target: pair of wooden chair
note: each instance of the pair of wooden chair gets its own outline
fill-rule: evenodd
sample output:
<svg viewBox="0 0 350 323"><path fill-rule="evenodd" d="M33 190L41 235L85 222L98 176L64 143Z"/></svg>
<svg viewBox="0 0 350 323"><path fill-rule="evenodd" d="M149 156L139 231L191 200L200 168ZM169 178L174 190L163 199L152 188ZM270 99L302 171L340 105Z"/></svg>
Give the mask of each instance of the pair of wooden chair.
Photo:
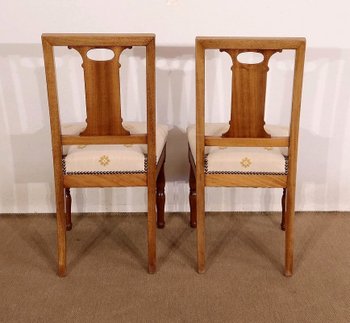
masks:
<svg viewBox="0 0 350 323"><path fill-rule="evenodd" d="M156 226L164 227L165 180L164 169L167 126L156 124L155 99L155 36L151 34L43 34L42 38L47 84L52 140L55 183L58 244L58 274L63 277L66 273L66 231L72 229L70 188L85 187L111 187L146 186L148 198L148 269L150 273L156 272ZM205 207L204 195L206 186L275 187L283 189L282 206L282 225L286 230L285 255L285 275L291 276L293 264L293 227L298 133L305 48L305 40L300 38L212 38L198 37L196 41L196 125L188 128L190 170L190 225L197 228L197 244L198 272L202 273L205 269ZM279 136L266 126L264 122L266 83L269 59L272 55L286 49L295 51L294 75L290 130ZM67 46L80 53L83 63L86 98L86 123L75 125L61 125L60 119L53 46ZM205 53L206 49L218 49L229 54L233 62L231 118L229 124L205 124ZM146 46L146 71L147 119L146 123L123 122L121 117L119 59L123 50L135 46ZM113 50L113 58L103 61L95 61L89 57L89 51L98 48ZM263 54L263 60L256 64L241 63L237 57L244 52L254 52ZM287 152L282 152L281 147L287 148Z"/></svg>

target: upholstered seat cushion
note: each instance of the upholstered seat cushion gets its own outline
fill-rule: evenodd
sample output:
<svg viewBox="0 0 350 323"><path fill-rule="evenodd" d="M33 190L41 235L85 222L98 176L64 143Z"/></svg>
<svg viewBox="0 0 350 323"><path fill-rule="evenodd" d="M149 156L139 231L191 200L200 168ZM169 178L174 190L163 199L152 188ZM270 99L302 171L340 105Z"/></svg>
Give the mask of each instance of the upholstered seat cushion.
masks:
<svg viewBox="0 0 350 323"><path fill-rule="evenodd" d="M63 168L65 174L102 174L125 173L144 173L147 169L147 145L143 144L137 144L135 145L75 145L63 147ZM165 145L168 133L168 128L166 125L156 124L156 147L157 163ZM132 134L143 134L147 132L147 126L145 122L124 122L123 127ZM77 135L85 129L87 123L77 123L73 124L67 124L62 126L62 134L67 135Z"/></svg>
<svg viewBox="0 0 350 323"><path fill-rule="evenodd" d="M255 174L286 174L288 170L288 160L286 156L287 150L283 150L274 147L229 147L207 146L205 149L205 173L214 173ZM205 126L205 134L211 136L220 136L229 129L229 125L224 123L207 123ZM192 155L195 162L196 140L196 132L195 125L190 125L187 130L189 144ZM265 130L273 136L284 136L288 135L288 129L274 126L271 127L267 126Z"/></svg>

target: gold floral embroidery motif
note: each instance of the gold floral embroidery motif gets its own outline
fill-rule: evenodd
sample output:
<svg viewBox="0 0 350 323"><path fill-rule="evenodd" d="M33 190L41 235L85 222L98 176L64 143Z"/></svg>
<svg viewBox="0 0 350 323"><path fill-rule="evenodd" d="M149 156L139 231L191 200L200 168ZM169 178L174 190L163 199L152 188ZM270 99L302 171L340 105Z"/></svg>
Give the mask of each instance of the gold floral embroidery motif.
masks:
<svg viewBox="0 0 350 323"><path fill-rule="evenodd" d="M273 147L264 147L265 150L269 151L273 150Z"/></svg>
<svg viewBox="0 0 350 323"><path fill-rule="evenodd" d="M252 164L251 160L248 158L246 157L242 159L240 163L242 166L242 167L247 168Z"/></svg>
<svg viewBox="0 0 350 323"><path fill-rule="evenodd" d="M104 155L100 157L99 162L102 166L105 166L109 164L110 162L110 160L108 156Z"/></svg>

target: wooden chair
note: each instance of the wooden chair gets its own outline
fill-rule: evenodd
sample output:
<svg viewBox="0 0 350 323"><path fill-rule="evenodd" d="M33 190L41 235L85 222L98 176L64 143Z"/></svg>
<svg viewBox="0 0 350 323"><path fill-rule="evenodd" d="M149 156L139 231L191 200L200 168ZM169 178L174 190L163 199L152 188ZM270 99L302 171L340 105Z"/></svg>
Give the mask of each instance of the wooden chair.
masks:
<svg viewBox="0 0 350 323"><path fill-rule="evenodd" d="M58 245L58 276L66 275L66 231L72 229L70 188L89 187L114 187L147 186L148 196L148 268L150 273L156 272L156 216L158 227L164 227L165 180L164 175L165 145L167 134L167 127L156 124L155 99L155 36L151 34L42 34L42 41L46 75L52 139L52 144L55 184ZM54 54L54 46L67 46L81 56L85 83L86 111L86 123L74 125L61 125L60 120ZM124 49L143 45L146 49L146 71L147 123L122 122L121 113L119 68L120 68L119 58ZM104 61L89 59L88 51L97 48L105 48L113 51L114 58Z"/></svg>
<svg viewBox="0 0 350 323"><path fill-rule="evenodd" d="M304 60L305 52L305 38L231 38L197 37L196 42L196 125L188 128L190 171L190 189L191 227L197 227L197 250L198 272L202 274L205 270L205 187L250 187L283 188L282 205L282 229L285 225L285 276L291 276L293 268L293 226L294 216L298 137ZM284 136L279 136L277 129L266 127L264 119L266 85L269 59L272 55L283 50L295 50L294 78L292 93L290 130L284 131ZM232 89L231 118L229 124L205 124L205 53L206 49L217 49L230 55L233 64L232 69ZM262 62L255 64L241 63L236 56L246 52L262 53L263 57Z"/></svg>

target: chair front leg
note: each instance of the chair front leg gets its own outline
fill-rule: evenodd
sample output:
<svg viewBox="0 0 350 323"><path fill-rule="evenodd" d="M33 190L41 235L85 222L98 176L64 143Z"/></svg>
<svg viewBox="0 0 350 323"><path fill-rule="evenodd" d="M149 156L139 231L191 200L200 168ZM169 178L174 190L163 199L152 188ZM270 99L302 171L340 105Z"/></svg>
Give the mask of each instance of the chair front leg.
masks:
<svg viewBox="0 0 350 323"><path fill-rule="evenodd" d="M165 180L164 165L164 161L159 172L156 184L157 193L156 195L157 215L157 227L160 228L164 228L165 226L164 214L165 202L166 197L165 196Z"/></svg>
<svg viewBox="0 0 350 323"><path fill-rule="evenodd" d="M190 165L189 182L190 190L189 194L190 214L190 225L192 228L196 228L197 226L197 217L196 192L196 180L194 172L192 168L192 165Z"/></svg>
<svg viewBox="0 0 350 323"><path fill-rule="evenodd" d="M66 230L69 231L72 229L71 212L71 201L70 188L65 188L65 205L66 223Z"/></svg>
<svg viewBox="0 0 350 323"><path fill-rule="evenodd" d="M281 199L282 211L281 228L281 230L285 231L286 227L285 222L286 203L286 188L283 188L283 194Z"/></svg>

